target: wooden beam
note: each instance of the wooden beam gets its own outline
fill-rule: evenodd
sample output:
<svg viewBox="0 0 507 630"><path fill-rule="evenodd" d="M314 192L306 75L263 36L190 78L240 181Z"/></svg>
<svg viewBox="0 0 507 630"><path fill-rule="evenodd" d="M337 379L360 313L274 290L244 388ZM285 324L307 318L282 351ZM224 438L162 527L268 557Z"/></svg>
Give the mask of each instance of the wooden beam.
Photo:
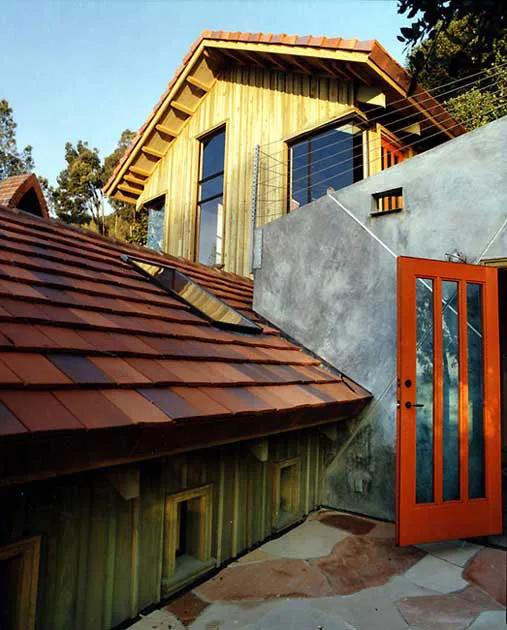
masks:
<svg viewBox="0 0 507 630"><path fill-rule="evenodd" d="M260 57L265 59L279 70L281 71L288 72L291 70L288 66L278 59L276 55L272 55L271 53L263 52L259 52Z"/></svg>
<svg viewBox="0 0 507 630"><path fill-rule="evenodd" d="M347 80L346 76L343 72L339 72L332 64L327 64L321 60L316 59L312 59L312 62L321 68L326 74L330 75L334 78L340 80Z"/></svg>
<svg viewBox="0 0 507 630"><path fill-rule="evenodd" d="M417 122L416 122L402 129L401 132L405 133L410 134L421 136L422 131L421 128L421 124Z"/></svg>
<svg viewBox="0 0 507 630"><path fill-rule="evenodd" d="M355 68L354 68L352 63L350 63L346 62L344 65L348 72L354 77L359 80L362 84L371 85L371 81L368 79L361 73Z"/></svg>
<svg viewBox="0 0 507 630"><path fill-rule="evenodd" d="M177 110L190 116L194 114L195 113L195 109L191 108L184 104L177 101L172 101L170 106Z"/></svg>
<svg viewBox="0 0 507 630"><path fill-rule="evenodd" d="M116 468L107 472L107 476L110 483L118 492L125 501L140 497L140 471L138 466L120 469Z"/></svg>
<svg viewBox="0 0 507 630"><path fill-rule="evenodd" d="M300 62L295 56L291 55L289 57L290 62L298 68L305 74L312 74L312 69L310 68L306 65Z"/></svg>
<svg viewBox="0 0 507 630"><path fill-rule="evenodd" d="M371 87L363 85L359 85L357 91L356 99L360 102L385 108L386 106L386 96L384 92L379 88Z"/></svg>
<svg viewBox="0 0 507 630"><path fill-rule="evenodd" d="M143 180L133 175L127 174L124 176L124 180L144 187L144 184L145 186L147 180Z"/></svg>
<svg viewBox="0 0 507 630"><path fill-rule="evenodd" d="M333 425L322 425L319 427L319 431L324 435L332 442L336 442L338 437L338 429L336 424L331 424Z"/></svg>
<svg viewBox="0 0 507 630"><path fill-rule="evenodd" d="M196 77L190 75L186 77L187 82L191 85L192 85L205 92L207 92L211 89L212 85L201 81Z"/></svg>
<svg viewBox="0 0 507 630"><path fill-rule="evenodd" d="M144 191L133 188L127 184L119 184L118 187L119 190L126 192L133 195L139 196L139 195Z"/></svg>
<svg viewBox="0 0 507 630"><path fill-rule="evenodd" d="M143 168L131 165L130 167L129 165L129 170L133 172L132 173L147 177L151 177L151 172Z"/></svg>
<svg viewBox="0 0 507 630"><path fill-rule="evenodd" d="M125 194L121 192L117 192L110 198L116 199L123 202L135 205L138 199L138 197L128 196Z"/></svg>
<svg viewBox="0 0 507 630"><path fill-rule="evenodd" d="M221 49L221 53L225 56L242 66L246 66L247 65L243 58L235 54L230 51L225 49Z"/></svg>
<svg viewBox="0 0 507 630"><path fill-rule="evenodd" d="M162 124L157 124L156 126L156 130L161 134L171 138L175 138L178 135L176 131Z"/></svg>
<svg viewBox="0 0 507 630"><path fill-rule="evenodd" d="M343 80L350 81L352 80L351 76L345 71L340 66L337 62L331 63L333 71L337 73L337 75L343 79Z"/></svg>
<svg viewBox="0 0 507 630"><path fill-rule="evenodd" d="M259 462L267 462L268 460L269 442L267 438L265 438L257 441L250 446L250 451Z"/></svg>
<svg viewBox="0 0 507 630"><path fill-rule="evenodd" d="M157 150L147 146L145 146L141 147L141 149L144 154L161 159L164 155L165 154Z"/></svg>
<svg viewBox="0 0 507 630"><path fill-rule="evenodd" d="M256 66L265 69L267 69L267 67L263 62L258 59L256 55L245 51L243 51L242 54L245 57L252 63Z"/></svg>

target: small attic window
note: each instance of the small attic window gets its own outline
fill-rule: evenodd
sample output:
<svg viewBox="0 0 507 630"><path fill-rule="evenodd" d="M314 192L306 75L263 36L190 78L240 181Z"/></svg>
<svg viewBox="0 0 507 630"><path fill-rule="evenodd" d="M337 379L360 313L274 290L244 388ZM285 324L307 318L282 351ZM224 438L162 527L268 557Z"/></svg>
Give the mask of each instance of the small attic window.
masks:
<svg viewBox="0 0 507 630"><path fill-rule="evenodd" d="M183 302L191 307L194 312L203 317L218 327L248 333L262 333L261 327L256 324L202 287L180 271L171 266L144 260L140 258L122 255L122 259L130 264L158 285Z"/></svg>

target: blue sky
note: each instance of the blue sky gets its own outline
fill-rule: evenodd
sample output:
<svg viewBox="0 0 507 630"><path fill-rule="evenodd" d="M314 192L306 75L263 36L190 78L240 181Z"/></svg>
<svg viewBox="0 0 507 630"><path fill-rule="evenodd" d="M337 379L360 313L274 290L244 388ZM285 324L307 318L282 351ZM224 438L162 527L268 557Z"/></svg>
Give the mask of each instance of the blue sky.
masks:
<svg viewBox="0 0 507 630"><path fill-rule="evenodd" d="M0 15L1 48L0 61L0 98L6 98L14 109L19 147L33 145L37 172L55 182L58 172L65 166L64 147L66 141L88 140L104 156L113 151L122 130L128 127L137 130L158 100L189 47L203 29L339 36L346 38L378 39L398 61L404 62L403 47L395 38L406 21L396 11L396 1L385 0L273 1L196 1L80 0L3 0Z"/></svg>

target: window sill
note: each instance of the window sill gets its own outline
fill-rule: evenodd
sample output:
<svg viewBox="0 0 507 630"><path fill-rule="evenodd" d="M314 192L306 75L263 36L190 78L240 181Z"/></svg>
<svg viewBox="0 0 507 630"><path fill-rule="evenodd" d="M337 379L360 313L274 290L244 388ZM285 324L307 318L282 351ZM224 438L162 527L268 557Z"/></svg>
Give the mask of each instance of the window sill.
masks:
<svg viewBox="0 0 507 630"><path fill-rule="evenodd" d="M382 211L376 211L371 213L370 216L373 217L378 217L391 214L399 213L403 211L403 208L396 208L398 209L394 209Z"/></svg>
<svg viewBox="0 0 507 630"><path fill-rule="evenodd" d="M162 589L164 597L183 588L196 580L203 575L216 567L216 559L212 558L206 561L202 561L189 555L185 555L178 558L174 575L167 579L162 580Z"/></svg>

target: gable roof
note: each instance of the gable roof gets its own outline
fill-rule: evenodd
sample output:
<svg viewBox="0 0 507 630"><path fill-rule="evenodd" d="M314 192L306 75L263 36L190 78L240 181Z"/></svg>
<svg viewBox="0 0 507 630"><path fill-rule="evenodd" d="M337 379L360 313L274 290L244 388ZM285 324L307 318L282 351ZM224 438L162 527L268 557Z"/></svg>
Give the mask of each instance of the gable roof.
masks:
<svg viewBox="0 0 507 630"><path fill-rule="evenodd" d="M32 214L46 218L49 217L46 201L36 175L32 173L19 174L21 175L12 176L0 181L0 204L9 208L20 208Z"/></svg>
<svg viewBox="0 0 507 630"><path fill-rule="evenodd" d="M193 44L166 89L103 188L107 195L132 203L136 201L143 190L144 185L157 164L215 82L222 68L229 64L244 66L252 65L260 68L316 75L321 74L344 80L359 81L367 85L382 83L398 108L403 109L405 117L410 109L423 115L425 124L449 137L456 137L466 130L454 120L443 106L425 90L418 85L408 97L411 76L382 46L377 40L362 41L351 39L275 34L216 31L205 30Z"/></svg>
<svg viewBox="0 0 507 630"><path fill-rule="evenodd" d="M167 450L201 446L290 429L356 414L369 401L370 394L338 374L322 369L319 360L307 354L262 321L263 334L253 335L219 330L144 277L120 258L122 253L172 265L256 322L260 320L252 309L253 286L251 280L141 248L132 247L52 220L37 219L25 213L0 208L0 457L14 468L3 478L26 478L32 467L49 457L47 439L50 435L53 449L57 438L76 441L77 449L92 433L100 441L104 431L151 429L170 442ZM39 435L45 447L28 462L11 457L13 438L26 449ZM78 469L92 466L91 460L101 454L95 445L82 464L71 463ZM54 452L47 465L57 470Z"/></svg>

